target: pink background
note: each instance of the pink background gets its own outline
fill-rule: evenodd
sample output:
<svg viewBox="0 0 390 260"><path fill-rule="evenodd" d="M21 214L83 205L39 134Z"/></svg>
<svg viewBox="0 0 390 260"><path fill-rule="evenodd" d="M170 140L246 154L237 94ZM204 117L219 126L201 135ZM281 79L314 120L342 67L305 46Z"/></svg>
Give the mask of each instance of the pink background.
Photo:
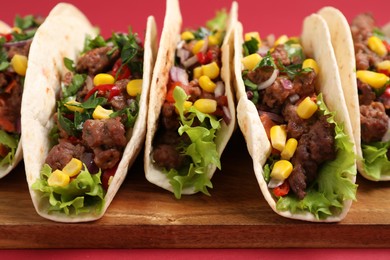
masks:
<svg viewBox="0 0 390 260"><path fill-rule="evenodd" d="M357 14L363 12L372 12L381 26L390 21L389 9L390 5L389 1L316 0L303 0L287 1L239 0L239 20L243 23L244 31L259 31L261 36L273 33L277 36L281 34L300 35L303 18L318 10L322 7L330 5L340 9L345 15L349 21ZM390 250L373 249L367 250L316 249L296 250L291 249L277 250L261 249L257 250L65 250L19 250L1 251L0 256L19 258L29 256L44 258L55 256L59 259L67 259L77 256L82 258L101 259L115 256L119 259L131 257L136 257L149 260L151 256L166 258L197 258L206 256L213 259L229 259L263 257L270 259L282 258L297 259L314 256L318 259L343 259L352 257L356 259L384 259L390 256ZM133 31L143 34L147 17L152 14L157 21L159 33L161 31L165 10L165 0L148 0L125 1L113 0L101 2L88 0L82 1L69 0L85 13L92 23L100 28L103 35L108 36L114 31L127 31L128 26L132 25ZM181 4L184 27L196 27L203 24L207 20L214 16L216 10L223 8L230 9L231 1L225 0L198 0L194 1L182 0ZM11 0L1 5L0 14L0 19L12 25L15 15L38 14L46 16L50 9L59 1L43 0Z"/></svg>

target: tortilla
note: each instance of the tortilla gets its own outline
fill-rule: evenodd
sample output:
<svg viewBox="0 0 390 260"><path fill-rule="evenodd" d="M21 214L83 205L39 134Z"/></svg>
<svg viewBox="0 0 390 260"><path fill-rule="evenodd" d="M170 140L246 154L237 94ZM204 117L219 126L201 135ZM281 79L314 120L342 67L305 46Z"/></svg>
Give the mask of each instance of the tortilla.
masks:
<svg viewBox="0 0 390 260"><path fill-rule="evenodd" d="M264 197L274 212L284 217L294 219L315 222L334 222L341 221L349 211L352 201L351 199L344 199L342 203L342 210L333 212L324 218L319 218L308 211L299 210L295 212L288 210L282 211L277 208L277 202L278 198L272 194L272 192L264 178L264 168L267 160L271 153L272 147L265 130L256 107L252 101L248 99L244 82L242 78L242 65L241 61L243 56L243 29L241 23L237 23L234 34L234 46L235 50L234 67L236 82L236 95L238 100L237 113L238 124L243 134L247 144L248 151L253 160L253 166L256 177L261 190ZM344 125L344 132L350 137L352 137L352 131L348 116L337 68L335 57L331 44L329 32L325 22L318 14L312 14L304 20L301 38L301 43L303 50L307 57L312 57L318 64L320 73L315 84L317 95L320 91L323 95L325 103L330 111L336 111L335 121ZM350 182L355 183L356 177L356 168L355 161L352 159L348 169L354 169L344 173ZM349 137L352 148L353 144L353 139ZM353 156L354 149L349 153Z"/></svg>
<svg viewBox="0 0 390 260"><path fill-rule="evenodd" d="M85 36L95 37L96 32L84 14L71 4L60 3L54 7L37 32L35 40L31 46L31 51L25 83L26 87L23 94L22 109L22 141L24 149L24 159L26 176L32 201L38 214L47 219L60 222L83 222L96 220L102 217L110 204L125 178L128 171L142 147L145 136L146 128L144 122L146 121L150 81L156 50L156 25L153 17L148 17L144 45L144 55L143 80L141 98L139 102L139 115L132 132L132 136L126 146L116 172L104 198L105 202L100 212L82 213L75 215L68 215L56 212L48 212L49 203L47 197L43 197L41 192L31 189L31 185L40 178L40 172L50 149L49 133L54 124L52 117L56 107L56 103L61 86L61 77L65 74L66 69L62 59L66 57L75 60L79 52L83 49Z"/></svg>
<svg viewBox="0 0 390 260"><path fill-rule="evenodd" d="M152 159L153 145L152 143L158 127L158 122L161 111L167 92L167 85L169 78L169 72L174 63L174 58L176 46L180 39L180 32L182 21L179 4L177 0L167 0L166 12L164 21L164 25L162 33L151 85L150 102L148 113L147 129L144 159L144 167L146 179L150 182L169 191L174 192L167 176L162 169L154 164ZM233 53L229 45L232 40L232 30L237 18L237 3L233 2L230 12L229 19L226 29L226 34L222 46L222 61L221 76L225 84L225 94L228 99L228 105L232 118L229 126L224 122L221 123L221 129L217 132L215 140L219 157L221 155L229 140L233 132L235 125L235 106L231 87L230 64L231 57ZM182 194L193 194L197 192L195 187L187 187L182 190ZM211 165L207 171L207 177L211 179L216 169L216 165Z"/></svg>

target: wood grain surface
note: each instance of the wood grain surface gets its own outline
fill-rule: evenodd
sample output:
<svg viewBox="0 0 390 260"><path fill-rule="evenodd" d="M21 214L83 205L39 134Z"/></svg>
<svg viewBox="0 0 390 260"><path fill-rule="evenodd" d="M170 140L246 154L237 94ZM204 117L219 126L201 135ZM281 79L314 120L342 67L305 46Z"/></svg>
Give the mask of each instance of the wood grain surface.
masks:
<svg viewBox="0 0 390 260"><path fill-rule="evenodd" d="M390 182L377 183L368 181L359 176L357 181L359 185L357 199L346 218L341 223L313 223L283 218L273 212L263 198L254 175L252 164L242 135L236 130L222 157L222 171L218 171L212 180L214 187L211 191L211 197L200 194L185 196L180 200L176 200L172 194L147 182L144 176L141 155L137 160L103 218L95 222L74 224L57 223L42 218L36 213L31 201L24 173L23 162L11 174L0 180L0 248L299 248L354 248L358 247L381 248L390 246Z"/></svg>

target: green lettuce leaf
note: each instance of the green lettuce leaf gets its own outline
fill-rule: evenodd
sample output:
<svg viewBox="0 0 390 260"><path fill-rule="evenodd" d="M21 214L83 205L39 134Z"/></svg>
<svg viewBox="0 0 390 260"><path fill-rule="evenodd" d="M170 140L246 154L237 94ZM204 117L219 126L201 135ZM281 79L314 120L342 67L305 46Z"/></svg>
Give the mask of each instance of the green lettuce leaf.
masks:
<svg viewBox="0 0 390 260"><path fill-rule="evenodd" d="M15 153L18 145L19 140L19 136L15 135L11 135L6 132L2 130L0 130L0 144L4 145L9 148L9 152L8 153L5 157L1 158L0 156L0 167L1 167L12 164L13 161L15 157Z"/></svg>
<svg viewBox="0 0 390 260"><path fill-rule="evenodd" d="M91 212L99 213L102 211L104 204L104 191L100 181L101 170L96 174L90 174L85 165L83 170L69 184L64 187L54 186L49 186L47 181L52 173L52 169L49 165L45 164L42 168L39 179L32 185L32 189L42 192L44 197L48 197L49 203L50 203L49 212L59 212L64 213L67 215L77 215L81 213L87 213Z"/></svg>
<svg viewBox="0 0 390 260"><path fill-rule="evenodd" d="M176 198L180 200L182 191L185 187L194 187L196 192L200 191L206 195L210 195L207 188L212 188L212 184L207 175L208 170L211 165L214 165L220 169L221 168L220 159L215 142L214 141L217 130L221 128L220 123L214 116L200 112L193 106L184 113L184 103L188 97L183 89L177 86L172 94L175 100L175 107L179 112L181 125L178 131L180 135L187 134L191 140L191 144L185 147L182 147L183 153L191 158L191 163L185 169L175 170L177 169L164 170L172 186ZM192 126L195 117L199 120L200 125Z"/></svg>
<svg viewBox="0 0 390 260"><path fill-rule="evenodd" d="M363 161L366 174L376 180L380 179L381 175L390 175L390 162L387 157L387 152L390 145L390 141L388 142L377 142L369 144L362 144L362 149L364 161Z"/></svg>
<svg viewBox="0 0 390 260"><path fill-rule="evenodd" d="M206 24L207 28L211 31L221 31L225 30L226 24L228 17L228 15L225 9L221 9L223 10L217 11L216 16L212 19L206 22Z"/></svg>
<svg viewBox="0 0 390 260"><path fill-rule="evenodd" d="M324 219L330 216L339 214L343 208L343 201L352 199L356 201L356 195L357 185L352 182L351 178L356 175L356 167L355 160L356 156L353 151L353 144L348 136L344 131L342 125L337 124L334 120L334 113L329 111L323 100L322 93L317 96L319 111L325 115L329 115L327 122L335 124L335 143L337 151L337 156L335 160L325 163L319 170L317 180L307 189L307 193L304 199L300 200L293 195L289 195L284 197L280 197L277 203L277 209L281 211L290 211L294 213L310 212L318 219Z"/></svg>

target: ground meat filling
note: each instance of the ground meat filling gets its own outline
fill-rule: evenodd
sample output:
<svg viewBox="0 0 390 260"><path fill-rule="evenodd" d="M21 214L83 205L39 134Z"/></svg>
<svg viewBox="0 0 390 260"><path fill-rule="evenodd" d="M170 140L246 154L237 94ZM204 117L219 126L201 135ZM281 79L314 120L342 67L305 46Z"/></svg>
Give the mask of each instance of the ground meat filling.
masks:
<svg viewBox="0 0 390 260"><path fill-rule="evenodd" d="M59 144L55 145L49 152L45 162L46 163L51 167L53 171L57 169L58 169L62 170L69 161L73 158L75 158L80 159L85 150L84 146L80 145L74 145L68 141L64 140L62 140Z"/></svg>
<svg viewBox="0 0 390 260"><path fill-rule="evenodd" d="M358 80L357 81L359 98L362 142L367 143L381 141L388 129L388 125L390 110L390 99L388 98L377 97L377 95L369 85ZM354 42L356 62L356 70L369 70L373 68L380 62L384 60L390 60L390 56L389 54L384 57L380 57L373 51L367 45L368 38L372 36L376 27L374 17L368 13L357 15L351 25L351 30Z"/></svg>
<svg viewBox="0 0 390 260"><path fill-rule="evenodd" d="M114 62L118 59L120 54L118 49L112 53L109 53L112 51L112 47L106 46L107 47L102 47L90 50L80 57L77 63L76 68L77 73L87 73L90 75L95 75L102 72L109 70L113 66Z"/></svg>

